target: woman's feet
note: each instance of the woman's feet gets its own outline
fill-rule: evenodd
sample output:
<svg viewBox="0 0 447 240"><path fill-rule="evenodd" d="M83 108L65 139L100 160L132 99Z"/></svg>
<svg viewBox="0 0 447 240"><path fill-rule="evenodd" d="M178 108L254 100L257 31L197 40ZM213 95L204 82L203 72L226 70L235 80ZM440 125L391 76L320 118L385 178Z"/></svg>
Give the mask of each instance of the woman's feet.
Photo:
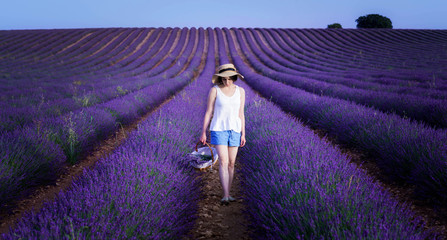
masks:
<svg viewBox="0 0 447 240"><path fill-rule="evenodd" d="M224 205L228 205L230 201L231 202L237 201L236 200L236 199L230 196L229 197L225 197L221 199L221 204Z"/></svg>
<svg viewBox="0 0 447 240"><path fill-rule="evenodd" d="M229 203L229 198L225 198L225 197L221 199L221 205L228 205Z"/></svg>

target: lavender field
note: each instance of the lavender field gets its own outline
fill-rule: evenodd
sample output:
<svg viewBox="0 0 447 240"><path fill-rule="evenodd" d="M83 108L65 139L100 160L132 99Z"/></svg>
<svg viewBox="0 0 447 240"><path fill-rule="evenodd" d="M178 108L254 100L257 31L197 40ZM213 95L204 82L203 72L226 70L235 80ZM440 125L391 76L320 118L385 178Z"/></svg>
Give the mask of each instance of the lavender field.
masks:
<svg viewBox="0 0 447 240"><path fill-rule="evenodd" d="M447 204L447 30L334 29L180 28L105 28L101 29L22 30L0 31L0 208L7 209L16 201L30 196L36 186L54 183L66 165L77 164L101 142L123 127L151 112L113 153L100 159L93 168L85 170L67 191L61 192L56 199L45 203L41 210L28 212L8 233L1 235L5 239L177 239L187 234L196 219L200 190L197 174L184 162L199 138L212 73L219 64L234 63L246 80L235 82L247 91L246 113L247 145L240 150L241 173L248 217L257 234L252 238L287 239L419 239L436 238L406 203L399 202L328 139L319 137L310 129L318 129L336 142L355 149L374 159L382 174L391 182L411 186L417 199L439 207Z"/></svg>

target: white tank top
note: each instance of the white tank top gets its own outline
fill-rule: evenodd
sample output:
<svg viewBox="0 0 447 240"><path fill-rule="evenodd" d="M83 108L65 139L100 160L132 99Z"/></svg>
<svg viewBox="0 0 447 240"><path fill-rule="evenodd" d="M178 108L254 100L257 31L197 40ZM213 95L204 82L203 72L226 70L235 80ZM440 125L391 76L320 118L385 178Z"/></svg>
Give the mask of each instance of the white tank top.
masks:
<svg viewBox="0 0 447 240"><path fill-rule="evenodd" d="M229 97L224 94L218 86L215 86L217 90L217 94L216 99L214 105L214 111L212 120L210 126L210 131L221 131L232 130L236 132L241 132L241 120L239 116L239 112L241 103L240 99L241 97L239 88L236 84L236 89L233 96Z"/></svg>

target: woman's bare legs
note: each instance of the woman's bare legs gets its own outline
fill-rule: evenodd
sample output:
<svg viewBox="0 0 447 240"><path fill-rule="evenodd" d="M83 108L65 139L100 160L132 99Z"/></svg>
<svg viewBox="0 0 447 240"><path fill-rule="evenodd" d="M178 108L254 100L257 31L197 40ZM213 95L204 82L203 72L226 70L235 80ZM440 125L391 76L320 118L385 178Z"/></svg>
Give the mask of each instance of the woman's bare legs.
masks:
<svg viewBox="0 0 447 240"><path fill-rule="evenodd" d="M223 191L223 198L228 198L229 196L229 178L228 165L229 161L228 146L224 145L216 145L217 153L218 151L219 161L219 175Z"/></svg>
<svg viewBox="0 0 447 240"><path fill-rule="evenodd" d="M229 181L229 190L230 192L233 180L235 164L237 154L238 150L238 147L228 147L229 163L228 163Z"/></svg>
<svg viewBox="0 0 447 240"><path fill-rule="evenodd" d="M231 185L233 180L234 172L234 168L238 147L229 147L225 145L217 145L215 146L218 152L219 158L219 175L221 183L223 190L223 198L227 198L230 196L229 191L230 193Z"/></svg>

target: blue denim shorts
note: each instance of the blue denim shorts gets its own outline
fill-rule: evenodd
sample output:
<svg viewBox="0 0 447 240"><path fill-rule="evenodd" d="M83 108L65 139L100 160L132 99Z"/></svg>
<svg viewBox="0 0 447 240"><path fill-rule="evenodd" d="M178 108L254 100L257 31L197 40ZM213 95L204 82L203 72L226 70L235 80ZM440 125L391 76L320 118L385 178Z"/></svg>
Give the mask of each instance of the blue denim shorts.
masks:
<svg viewBox="0 0 447 240"><path fill-rule="evenodd" d="M236 132L232 130L228 130L226 131L210 131L211 139L210 143L214 145L225 145L233 147L238 147L240 146L241 138L241 133Z"/></svg>

